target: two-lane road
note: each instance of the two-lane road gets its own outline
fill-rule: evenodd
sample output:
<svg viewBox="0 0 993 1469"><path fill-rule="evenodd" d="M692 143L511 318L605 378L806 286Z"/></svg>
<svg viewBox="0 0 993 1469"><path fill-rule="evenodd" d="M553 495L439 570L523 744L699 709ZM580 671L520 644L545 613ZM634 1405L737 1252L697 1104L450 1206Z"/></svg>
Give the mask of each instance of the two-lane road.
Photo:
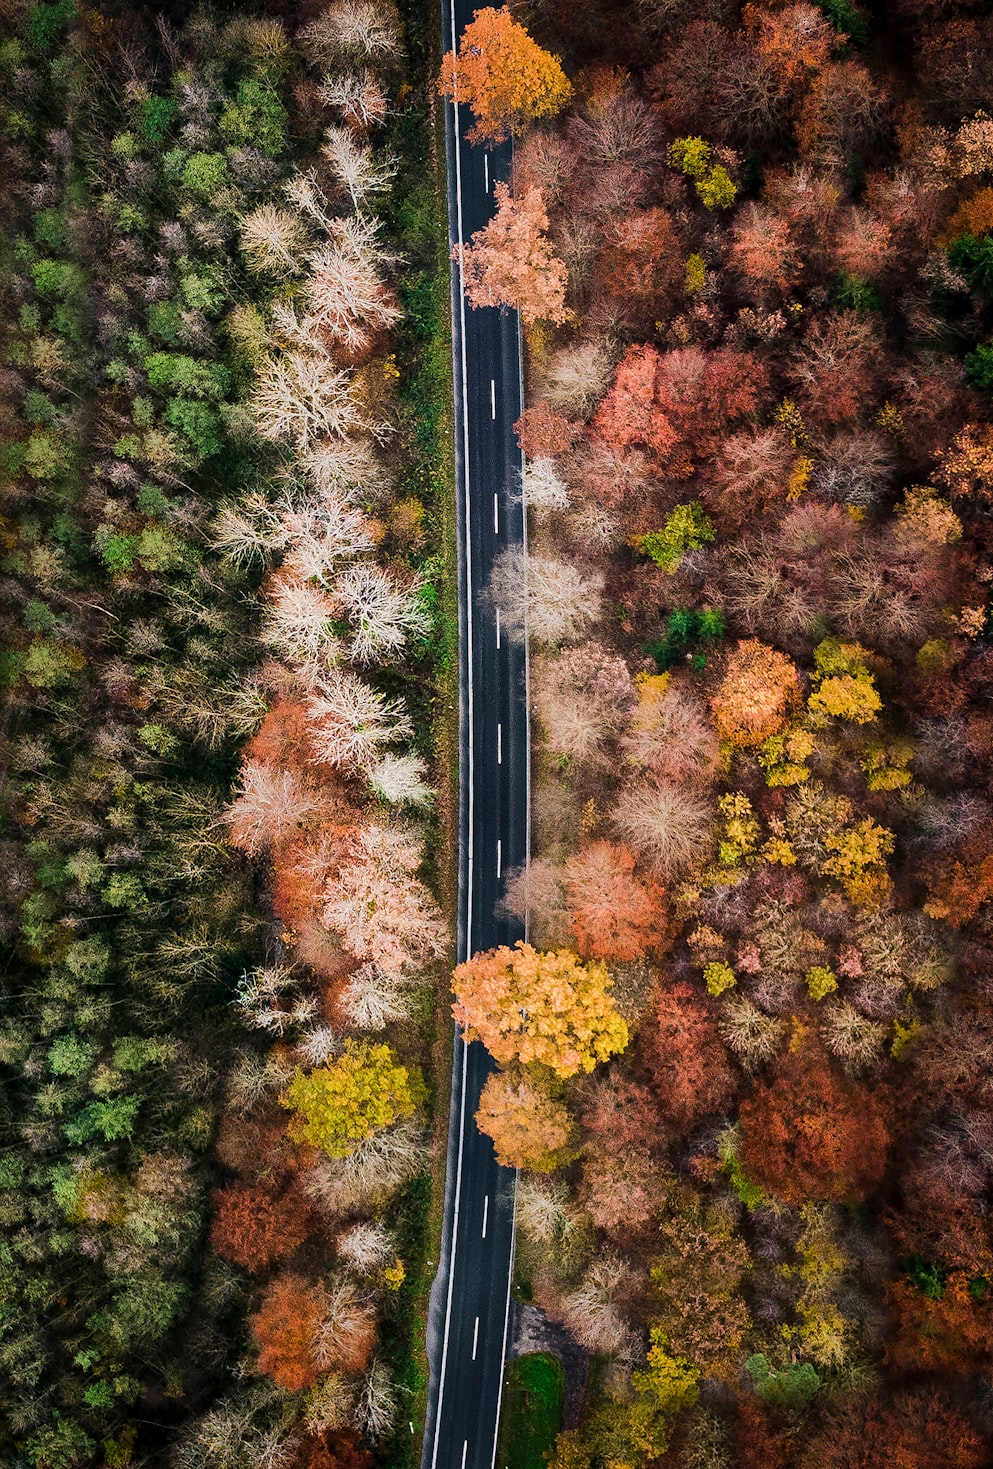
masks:
<svg viewBox="0 0 993 1469"><path fill-rule="evenodd" d="M495 917L504 873L528 860L529 745L525 651L501 635L498 614L481 598L495 557L507 546L525 542L525 515L520 500L521 455L511 428L521 411L521 359L519 321L515 313L467 308L457 264L452 269L452 290L460 588L460 689L461 697L459 958L523 936L521 925ZM514 1225L514 1174L496 1163L492 1146L474 1124L479 1096L492 1064L481 1044L467 1046L457 1033L455 1042L442 1257L432 1293L428 1338L431 1383L421 1469L493 1469L509 1315ZM449 225L452 245L465 241L493 215L493 183L510 178L511 147L470 147L462 136L471 117L465 108L446 107ZM461 0L442 0L443 43L447 52L470 18L473 6Z"/></svg>

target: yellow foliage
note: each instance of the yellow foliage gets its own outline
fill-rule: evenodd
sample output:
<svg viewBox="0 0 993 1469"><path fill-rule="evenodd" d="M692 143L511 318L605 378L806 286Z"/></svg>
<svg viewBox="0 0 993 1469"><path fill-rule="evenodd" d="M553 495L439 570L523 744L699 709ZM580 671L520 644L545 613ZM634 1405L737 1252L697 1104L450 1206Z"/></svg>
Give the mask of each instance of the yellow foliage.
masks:
<svg viewBox="0 0 993 1469"><path fill-rule="evenodd" d="M706 267L703 258L698 254L693 253L687 259L685 265L685 287L688 293L695 294L703 290L706 282Z"/></svg>
<svg viewBox="0 0 993 1469"><path fill-rule="evenodd" d="M854 723L862 724L873 721L883 707L866 662L867 652L858 643L844 643L834 638L827 638L814 650L817 686L808 699L808 707L814 714L846 719Z"/></svg>
<svg viewBox="0 0 993 1469"><path fill-rule="evenodd" d="M788 866L796 865L797 859L796 854L791 843L783 837L770 837L764 845L761 852L762 858L770 864Z"/></svg>
<svg viewBox="0 0 993 1469"><path fill-rule="evenodd" d="M736 984L736 977L733 968L725 962L710 962L704 968L703 975L708 993L713 997L717 997Z"/></svg>
<svg viewBox="0 0 993 1469"><path fill-rule="evenodd" d="M289 1125L290 1136L324 1150L330 1157L345 1157L376 1132L398 1120L412 1115L425 1094L423 1082L417 1070L398 1064L390 1046L349 1039L340 1055L325 1066L309 1073L298 1071L280 1098L281 1105L295 1113Z"/></svg>
<svg viewBox="0 0 993 1469"><path fill-rule="evenodd" d="M787 483L786 498L788 502L796 502L807 487L811 473L814 467L814 460L808 457L799 457L793 464Z"/></svg>
<svg viewBox="0 0 993 1469"><path fill-rule="evenodd" d="M562 1079L594 1068L597 1063L626 1048L628 1027L615 1008L610 992L612 980L604 965L594 961L584 964L572 950L542 952L520 941L513 949L503 946L475 956L454 970L455 1018L464 1027L467 1039L480 1039L500 1063L544 1064Z"/></svg>
<svg viewBox="0 0 993 1469"><path fill-rule="evenodd" d="M799 409L791 399L785 397L773 415L774 420L783 428L790 442L794 447L798 447L807 441L807 435L802 415Z"/></svg>
<svg viewBox="0 0 993 1469"><path fill-rule="evenodd" d="M810 968L805 975L805 980L810 997L817 1002L824 999L827 995L837 991L838 985L836 976L829 967L818 965Z"/></svg>
<svg viewBox="0 0 993 1469"><path fill-rule="evenodd" d="M810 777L810 767L805 763L816 750L816 742L813 732L801 726L793 726L765 740L760 746L757 752L758 761L765 773L766 784L770 787L785 787L800 784Z"/></svg>
<svg viewBox="0 0 993 1469"><path fill-rule="evenodd" d="M734 867L754 857L761 834L760 824L754 815L751 803L747 797L738 792L721 797L718 804L724 820L724 832L718 844L718 859L721 864Z"/></svg>

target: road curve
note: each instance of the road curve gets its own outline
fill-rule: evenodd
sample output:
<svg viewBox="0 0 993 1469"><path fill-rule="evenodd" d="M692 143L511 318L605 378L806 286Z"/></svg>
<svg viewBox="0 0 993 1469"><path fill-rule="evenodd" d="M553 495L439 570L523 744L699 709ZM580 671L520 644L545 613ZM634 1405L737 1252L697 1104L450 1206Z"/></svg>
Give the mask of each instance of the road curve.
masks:
<svg viewBox="0 0 993 1469"><path fill-rule="evenodd" d="M504 873L528 860L529 750L525 650L501 635L497 614L481 597L495 556L507 546L525 542L525 519L520 497L521 454L511 427L521 412L521 340L517 313L466 307L458 264L452 263L452 303L460 594L460 819L458 957L524 936L521 925L495 916ZM430 1374L422 1469L493 1469L509 1317L514 1240L514 1173L497 1165L491 1143L474 1125L479 1096L492 1064L479 1042L468 1046L455 1031L442 1257L432 1290L427 1339ZM468 145L462 137L471 118L465 107L445 106L450 243L467 241L493 214L493 183L510 178L511 144L488 149ZM474 5L463 0L442 0L442 37L447 52L470 18Z"/></svg>

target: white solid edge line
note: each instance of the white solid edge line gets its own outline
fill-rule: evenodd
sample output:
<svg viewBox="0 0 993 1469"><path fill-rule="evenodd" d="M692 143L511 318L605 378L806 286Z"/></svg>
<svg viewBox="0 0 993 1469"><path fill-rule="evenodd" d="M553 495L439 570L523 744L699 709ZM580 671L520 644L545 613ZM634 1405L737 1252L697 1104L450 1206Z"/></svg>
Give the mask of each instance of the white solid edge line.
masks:
<svg viewBox="0 0 993 1469"><path fill-rule="evenodd" d="M467 689L466 712L468 735L468 798L466 897L466 958L471 955L474 789L472 652L473 646L471 554L469 507L470 503L469 484L470 479L467 368L465 333L465 301L462 277L463 245L459 106L457 92L452 98L456 192L456 216L460 343L460 369L463 410L463 448L464 488L463 501L466 595L466 647ZM436 1469L448 1357L459 1221L465 1136L467 1046L464 1042L460 1083L459 1139L444 1327L431 1460L432 1469ZM449 0L453 50L456 44L455 0ZM467 1448L466 1442L463 1448L463 1469Z"/></svg>

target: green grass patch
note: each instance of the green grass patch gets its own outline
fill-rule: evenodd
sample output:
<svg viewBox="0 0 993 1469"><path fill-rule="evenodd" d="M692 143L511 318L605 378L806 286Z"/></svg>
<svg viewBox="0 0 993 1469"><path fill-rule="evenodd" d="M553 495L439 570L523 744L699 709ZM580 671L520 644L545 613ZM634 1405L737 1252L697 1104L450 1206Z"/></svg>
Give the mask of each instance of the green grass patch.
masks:
<svg viewBox="0 0 993 1469"><path fill-rule="evenodd" d="M497 1461L498 1469L544 1469L547 1454L552 1447L561 1426L565 1395L565 1374L560 1359L549 1353L532 1353L514 1359L507 1368L502 1409Z"/></svg>

